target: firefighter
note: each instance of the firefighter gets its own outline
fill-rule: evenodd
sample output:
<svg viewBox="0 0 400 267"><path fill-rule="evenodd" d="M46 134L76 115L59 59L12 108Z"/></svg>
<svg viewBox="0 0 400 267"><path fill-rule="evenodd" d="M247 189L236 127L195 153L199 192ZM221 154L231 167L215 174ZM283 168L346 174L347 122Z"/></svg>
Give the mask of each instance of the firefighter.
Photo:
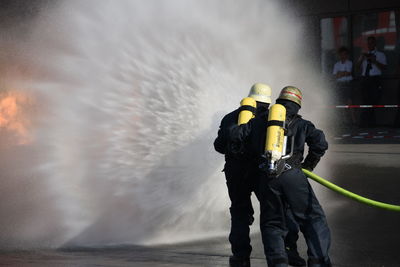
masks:
<svg viewBox="0 0 400 267"><path fill-rule="evenodd" d="M251 201L251 195L253 191L258 196L259 176L253 174L253 170L257 171L257 167L252 158L246 151L245 144L251 129L252 119L249 123L238 125L238 118L241 108L239 108L224 116L221 122L217 137L214 143L215 150L225 155L225 165L223 170L225 174L229 197L231 202L230 210L231 218L231 228L229 238L233 255L229 258L229 263L231 267L250 267L250 256L252 249L249 236L250 230L250 226L254 220L253 216L254 212ZM251 88L248 96L256 100L255 116L266 119L268 116L268 108L271 102L271 89L267 84L256 83Z"/></svg>
<svg viewBox="0 0 400 267"><path fill-rule="evenodd" d="M214 143L215 149L219 152L225 155L226 164L224 168L231 205L230 209L231 217L231 230L229 238L233 255L230 259L230 266L250 266L250 255L252 248L250 244L249 227L254 220L253 216L254 212L250 197L253 191L259 198L260 176L260 171L258 167L258 162L254 160L258 152L258 147L251 147L249 140L252 127L256 132L262 131L263 123L268 119L268 110L271 99L271 91L270 87L264 84L257 83L253 85L248 96L256 100L256 107L253 111L258 120L252 120L246 124L241 123L238 119L241 110L250 110L252 109L242 107L226 115L223 119L221 123L217 138ZM298 226L289 216L289 228L288 241L292 249L289 255L289 262L294 266L305 266L305 261L298 255L296 247L296 242L298 238ZM261 215L263 221L264 214Z"/></svg>
<svg viewBox="0 0 400 267"><path fill-rule="evenodd" d="M290 209L304 236L308 247L308 266L317 267L331 266L330 260L328 255L331 239L330 232L325 215L306 177L300 168L304 168L312 171L316 166L328 148L328 144L322 131L316 128L313 123L302 118L298 113L302 103L302 94L300 90L293 86L288 86L283 88L276 102L282 105L286 108L286 126L290 135L294 137L294 145L293 156L286 161L287 165L286 170L275 180L279 181L275 189L282 195ZM306 157L303 156L306 143L309 149ZM288 149L292 146L290 137L288 140ZM291 248L289 247L289 253Z"/></svg>

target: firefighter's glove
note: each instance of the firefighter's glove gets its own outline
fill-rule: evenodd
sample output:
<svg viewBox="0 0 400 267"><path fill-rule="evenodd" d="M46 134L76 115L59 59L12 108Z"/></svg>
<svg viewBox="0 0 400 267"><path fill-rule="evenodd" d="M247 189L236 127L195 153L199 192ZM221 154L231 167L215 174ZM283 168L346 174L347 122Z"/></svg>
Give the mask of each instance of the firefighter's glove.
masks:
<svg viewBox="0 0 400 267"><path fill-rule="evenodd" d="M245 149L245 143L250 133L251 129L251 127L249 123L248 124L236 125L231 127L229 131L228 149L229 153L233 154L234 155L240 155L244 153Z"/></svg>
<svg viewBox="0 0 400 267"><path fill-rule="evenodd" d="M301 165L302 168L305 169L310 170L308 171L313 171L314 169L317 165L320 160L320 157L316 156L312 154L308 154L307 156Z"/></svg>

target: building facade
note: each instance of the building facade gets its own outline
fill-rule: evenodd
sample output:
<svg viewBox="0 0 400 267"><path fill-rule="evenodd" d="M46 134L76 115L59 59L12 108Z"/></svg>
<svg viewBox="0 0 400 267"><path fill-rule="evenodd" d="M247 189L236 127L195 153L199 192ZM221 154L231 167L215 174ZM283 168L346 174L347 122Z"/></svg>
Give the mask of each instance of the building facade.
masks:
<svg viewBox="0 0 400 267"><path fill-rule="evenodd" d="M375 36L377 41L377 50L384 52L387 59L387 67L382 76L382 97L378 104L400 104L400 0L337 0L333 1L305 0L286 0L287 7L294 8L295 15L303 17L307 28L311 34L307 37L309 48L307 52L321 68L321 74L328 79L333 79L332 71L334 63L338 61L337 48L344 46L350 50L350 59L355 63L362 53L367 50L367 43L366 39L370 36ZM399 108L378 108L375 113L381 125L400 127ZM360 70L354 69L353 74L355 79L354 88L355 95L354 104L374 104L372 103L362 103L361 94L361 89L357 84L361 76Z"/></svg>

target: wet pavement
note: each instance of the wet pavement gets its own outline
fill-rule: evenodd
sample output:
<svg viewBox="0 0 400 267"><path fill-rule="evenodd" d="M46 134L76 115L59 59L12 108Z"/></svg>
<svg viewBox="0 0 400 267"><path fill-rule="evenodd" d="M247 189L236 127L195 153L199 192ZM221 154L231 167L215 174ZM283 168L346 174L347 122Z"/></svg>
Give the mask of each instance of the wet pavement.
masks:
<svg viewBox="0 0 400 267"><path fill-rule="evenodd" d="M330 191L311 180L311 182L326 212L332 233L332 241L331 256L334 266L365 267L400 267L400 213L383 210L361 204ZM190 266L227 266L230 249L226 236L206 240L170 245L152 247L130 246L116 246L104 248L75 248L55 250L21 251L6 251L0 252L0 266L141 266L145 267L150 266L160 267L167 266L185 267ZM400 204L400 144L377 144L365 143L363 144L338 144L332 145L321 166L317 168L316 173L351 191L373 199L394 204ZM252 238L253 251L252 256L252 267L266 266L262 250L261 240L259 234L255 233ZM303 239L299 240L300 254L306 256L306 247Z"/></svg>
<svg viewBox="0 0 400 267"><path fill-rule="evenodd" d="M381 127L377 128L369 128L345 127L343 128L336 129L336 134L330 137L331 143L348 144L400 144L400 128Z"/></svg>

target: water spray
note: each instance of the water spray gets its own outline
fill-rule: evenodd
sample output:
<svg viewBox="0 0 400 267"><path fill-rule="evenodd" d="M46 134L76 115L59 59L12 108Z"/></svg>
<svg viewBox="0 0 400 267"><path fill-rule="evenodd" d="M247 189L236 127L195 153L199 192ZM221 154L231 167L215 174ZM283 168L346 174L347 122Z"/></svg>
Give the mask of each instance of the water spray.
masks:
<svg viewBox="0 0 400 267"><path fill-rule="evenodd" d="M370 199L364 197L349 191L336 185L317 175L308 170L304 169L302 169L303 173L308 177L313 180L330 189L340 194L359 202L367 205L383 209L400 212L400 206L381 202Z"/></svg>
<svg viewBox="0 0 400 267"><path fill-rule="evenodd" d="M310 63L305 47L306 28L278 1L234 1L197 1L167 0L131 1L59 0L55 6L44 6L40 13L21 28L6 28L0 38L2 52L0 56L2 78L0 88L15 88L32 97L36 112L26 112L26 118L30 123L27 129L32 141L1 155L2 167L0 225L0 246L53 247L80 245L98 245L128 243L142 245L176 242L218 235L227 231L228 196L222 193L226 186L221 176L222 160L211 147L222 114L234 108L234 104L254 81L266 81L273 88L280 88L288 81L308 89L310 102L325 99L325 84ZM315 114L321 122L320 114Z"/></svg>

